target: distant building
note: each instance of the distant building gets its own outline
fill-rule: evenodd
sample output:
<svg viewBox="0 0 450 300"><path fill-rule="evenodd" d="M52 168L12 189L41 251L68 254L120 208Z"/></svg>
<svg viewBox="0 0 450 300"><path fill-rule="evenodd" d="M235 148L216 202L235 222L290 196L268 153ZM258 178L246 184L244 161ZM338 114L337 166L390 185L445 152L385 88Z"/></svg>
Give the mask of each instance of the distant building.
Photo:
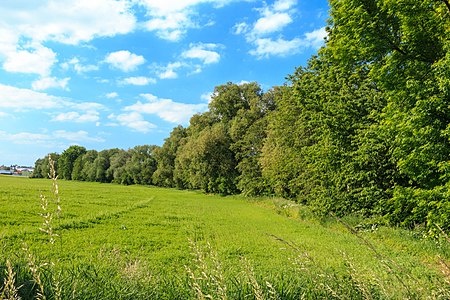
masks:
<svg viewBox="0 0 450 300"><path fill-rule="evenodd" d="M33 174L34 169L33 167L25 166L13 165L9 166L1 165L0 168L0 175L12 175L25 176L29 176L32 172Z"/></svg>

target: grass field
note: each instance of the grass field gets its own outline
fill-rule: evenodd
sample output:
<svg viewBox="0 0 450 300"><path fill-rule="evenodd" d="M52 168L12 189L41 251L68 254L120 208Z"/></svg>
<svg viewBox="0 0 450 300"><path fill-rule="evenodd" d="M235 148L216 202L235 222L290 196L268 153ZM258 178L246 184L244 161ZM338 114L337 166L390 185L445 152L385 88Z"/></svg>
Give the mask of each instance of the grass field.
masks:
<svg viewBox="0 0 450 300"><path fill-rule="evenodd" d="M13 299L14 289L9 288L13 280L17 295L27 299L303 299L450 299L450 243L446 240L423 240L417 233L385 227L373 227L353 233L343 224L332 219L321 221L314 218L306 208L278 199L249 199L241 197L221 197L186 191L149 187L62 181L58 181L62 212L59 219L54 214L49 226L56 235L54 244L49 242L49 235L41 231L43 221L40 192L49 200L48 210L53 210L51 180L45 180L0 176L0 280L5 282L0 299ZM344 220L354 226L361 222L357 217Z"/></svg>

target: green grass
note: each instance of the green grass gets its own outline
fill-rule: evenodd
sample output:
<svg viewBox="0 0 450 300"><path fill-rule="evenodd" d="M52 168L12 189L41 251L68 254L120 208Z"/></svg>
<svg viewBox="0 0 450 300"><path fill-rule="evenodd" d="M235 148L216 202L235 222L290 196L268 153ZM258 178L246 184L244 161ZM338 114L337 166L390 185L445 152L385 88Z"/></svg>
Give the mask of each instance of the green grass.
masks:
<svg viewBox="0 0 450 300"><path fill-rule="evenodd" d="M37 289L22 249L26 244L38 264L49 263L40 267L47 297L51 299L181 299L206 297L209 293L213 298L244 299L251 298L314 299L320 298L353 299L421 299L426 297L448 299L450 295L449 277L450 271L445 265L449 263L450 247L447 241L422 240L412 232L384 227L352 234L345 226L334 220L316 220L307 208L293 204L281 199L248 199L241 197L222 197L187 191L149 187L63 181L58 181L62 208L61 218L52 220L53 230L59 234L54 245L50 244L48 236L39 230L43 221L39 195L41 191L51 200L51 180L45 180L0 176L0 280L6 276L6 260L12 261L20 296L24 298L35 297ZM355 225L362 220L347 218L348 223ZM61 289L61 296L54 291Z"/></svg>

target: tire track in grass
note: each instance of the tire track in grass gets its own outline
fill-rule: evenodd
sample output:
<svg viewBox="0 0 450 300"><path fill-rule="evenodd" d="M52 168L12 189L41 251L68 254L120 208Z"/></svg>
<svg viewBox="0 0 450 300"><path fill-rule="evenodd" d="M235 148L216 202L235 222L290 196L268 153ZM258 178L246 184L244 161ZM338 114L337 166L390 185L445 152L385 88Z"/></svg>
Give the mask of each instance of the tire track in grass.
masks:
<svg viewBox="0 0 450 300"><path fill-rule="evenodd" d="M95 216L80 220L78 219L67 221L55 227L56 230L69 230L76 229L91 228L96 225L104 223L113 219L118 219L125 215L129 213L134 212L140 209L148 208L150 202L154 200L155 197L152 197L144 201L139 202L133 205L121 210L113 212L104 212L99 214Z"/></svg>
<svg viewBox="0 0 450 300"><path fill-rule="evenodd" d="M73 219L66 220L62 219L60 224L55 224L53 228L56 232L63 230L75 230L88 228L92 228L96 225L109 221L113 219L117 219L121 217L126 214L142 209L147 208L150 202L154 200L154 196L144 201L141 201L133 205L129 206L124 209L116 211L111 211L103 212L97 215L88 217L80 220L80 217L76 217ZM22 229L18 232L10 233L12 234L4 233L1 234L1 240L25 240L25 236L34 236L39 229L38 229L41 224L37 224L35 228L30 228ZM58 223L58 220L54 220L55 223Z"/></svg>

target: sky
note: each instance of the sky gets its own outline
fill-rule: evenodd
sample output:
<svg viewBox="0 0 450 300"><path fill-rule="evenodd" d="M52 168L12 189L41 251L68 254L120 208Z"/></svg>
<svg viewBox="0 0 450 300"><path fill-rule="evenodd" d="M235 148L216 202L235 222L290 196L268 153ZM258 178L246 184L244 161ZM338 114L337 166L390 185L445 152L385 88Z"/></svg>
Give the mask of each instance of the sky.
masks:
<svg viewBox="0 0 450 300"><path fill-rule="evenodd" d="M15 164L32 166L36 160L52 152L61 153L71 145L78 145L97 150L116 148L128 149L138 145L152 144L161 145L176 125L188 126L191 115L206 111L215 86L232 82L238 84L257 81L264 91L286 82L286 77L294 72L296 67L305 66L308 60L323 44L329 3L325 0L281 0L269 1L233 0L0 0L0 164L9 165Z"/></svg>

